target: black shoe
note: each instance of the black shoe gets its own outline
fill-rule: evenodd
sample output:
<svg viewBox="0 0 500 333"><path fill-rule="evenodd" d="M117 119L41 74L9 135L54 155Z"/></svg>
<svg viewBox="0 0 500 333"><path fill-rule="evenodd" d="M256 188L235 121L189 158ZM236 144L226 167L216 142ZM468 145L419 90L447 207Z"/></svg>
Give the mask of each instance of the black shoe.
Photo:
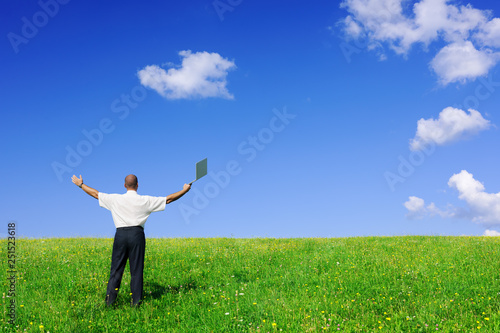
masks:
<svg viewBox="0 0 500 333"><path fill-rule="evenodd" d="M112 307L114 302L109 302L109 295L107 295L106 298L105 303L107 308L111 308Z"/></svg>

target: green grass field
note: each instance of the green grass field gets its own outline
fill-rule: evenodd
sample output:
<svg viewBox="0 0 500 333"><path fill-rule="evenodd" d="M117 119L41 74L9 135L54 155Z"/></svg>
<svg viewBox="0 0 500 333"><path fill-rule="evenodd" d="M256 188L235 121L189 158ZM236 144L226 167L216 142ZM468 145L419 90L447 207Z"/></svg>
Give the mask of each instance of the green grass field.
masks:
<svg viewBox="0 0 500 333"><path fill-rule="evenodd" d="M500 239L496 237L461 237L406 236L396 237L319 238L299 239L238 239L228 238L184 239L147 239L145 271L145 297L143 307L136 309L130 306L130 276L127 264L116 307L109 308L103 306L110 265L112 239L75 238L71 239L17 239L16 244L16 320L14 325L8 323L7 311L9 282L7 278L7 240L0 241L3 268L0 277L3 287L1 331L10 332L280 332L466 332L475 331L500 332L500 266L499 253Z"/></svg>

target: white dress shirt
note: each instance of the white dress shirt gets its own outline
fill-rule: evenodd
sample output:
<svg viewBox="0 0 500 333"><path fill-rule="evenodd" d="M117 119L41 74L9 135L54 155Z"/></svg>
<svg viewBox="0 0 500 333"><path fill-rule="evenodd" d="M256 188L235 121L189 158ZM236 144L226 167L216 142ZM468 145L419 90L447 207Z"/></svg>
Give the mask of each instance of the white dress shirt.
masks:
<svg viewBox="0 0 500 333"><path fill-rule="evenodd" d="M114 222L116 228L135 226L139 226L143 227L147 219L152 212L163 211L166 205L166 197L156 197L144 195L139 195L135 190L129 190L124 194L109 194L101 192L98 195L99 205L111 211Z"/></svg>

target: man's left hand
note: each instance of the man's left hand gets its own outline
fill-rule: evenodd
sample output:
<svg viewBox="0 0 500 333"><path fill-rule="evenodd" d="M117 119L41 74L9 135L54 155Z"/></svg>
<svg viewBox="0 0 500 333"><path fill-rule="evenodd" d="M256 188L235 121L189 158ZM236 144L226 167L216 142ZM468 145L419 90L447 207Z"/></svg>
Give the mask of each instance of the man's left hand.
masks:
<svg viewBox="0 0 500 333"><path fill-rule="evenodd" d="M80 174L80 178L77 178L74 174L72 177L72 182L76 185L80 187L83 185L83 180L81 175Z"/></svg>

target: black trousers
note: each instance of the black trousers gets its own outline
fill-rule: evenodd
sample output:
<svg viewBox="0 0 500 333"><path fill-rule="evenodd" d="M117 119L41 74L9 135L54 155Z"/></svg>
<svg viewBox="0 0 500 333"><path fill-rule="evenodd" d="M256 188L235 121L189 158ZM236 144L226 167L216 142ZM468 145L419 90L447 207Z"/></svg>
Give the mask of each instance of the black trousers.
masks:
<svg viewBox="0 0 500 333"><path fill-rule="evenodd" d="M140 304L143 294L143 276L145 248L145 236L143 227L137 226L135 227L127 227L117 228L116 231L113 245L110 275L108 283L106 301L107 305L113 304L117 297L127 259L129 259L131 278L132 305Z"/></svg>

